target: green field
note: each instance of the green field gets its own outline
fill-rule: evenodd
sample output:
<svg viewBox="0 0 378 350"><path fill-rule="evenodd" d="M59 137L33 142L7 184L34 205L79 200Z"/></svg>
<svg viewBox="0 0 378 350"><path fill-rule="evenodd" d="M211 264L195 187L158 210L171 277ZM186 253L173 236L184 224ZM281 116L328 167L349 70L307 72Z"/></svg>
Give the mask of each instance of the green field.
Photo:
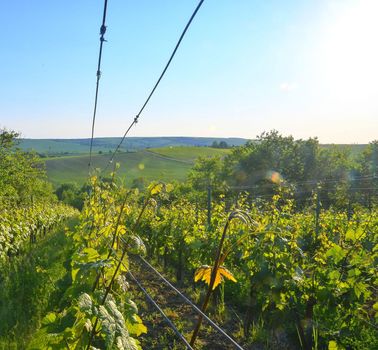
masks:
<svg viewBox="0 0 378 350"><path fill-rule="evenodd" d="M120 149L122 151L134 151L149 148L156 148L184 146L188 147L199 146L211 146L214 141L219 142L224 141L231 146L238 146L246 143L248 139L236 138L222 138L200 137L128 137L123 143ZM74 154L85 154L89 152L90 143L90 139L19 139L19 147L24 150L29 151L33 150L41 154L48 156L52 156ZM104 138L94 138L93 143L93 149L94 153L102 152L107 153L114 150L122 139L119 137L106 137Z"/></svg>
<svg viewBox="0 0 378 350"><path fill-rule="evenodd" d="M220 149L208 147L174 147L170 146L170 147L159 148L149 149L148 151L165 157L180 160L186 161L192 164L199 156L203 157L222 156L226 155L230 153L230 149Z"/></svg>
<svg viewBox="0 0 378 350"><path fill-rule="evenodd" d="M230 152L230 149L222 149L207 147L179 146L167 146L169 147L152 148L144 149L133 152L123 152L117 155L116 162L120 163L120 168L118 171L118 175L125 180L126 184L130 185L135 178L143 178L147 182L155 180L160 180L168 182L173 180L184 181L189 171L198 157L224 156ZM45 162L47 171L48 179L56 186L62 183L75 182L82 185L86 180L88 176L88 164L89 158L88 154L70 155L46 158ZM93 167L103 169L108 165L110 155L108 152L101 154L95 151L92 162ZM327 148L335 146L342 148L350 149L354 157L362 152L366 145L321 145L321 147ZM108 175L113 166L109 166Z"/></svg>
<svg viewBox="0 0 378 350"><path fill-rule="evenodd" d="M119 176L125 179L127 185L130 185L134 179L142 177L148 182L153 180L172 181L174 180L181 181L185 180L186 176L193 165L196 158L200 156L206 157L218 155L223 157L229 150L200 147L169 147L165 148L151 149L119 154L116 158L116 162L120 163ZM46 166L48 179L56 186L62 183L75 182L82 185L86 180L88 176L88 167L89 155L82 155L80 156L73 156L50 158L46 160ZM95 154L92 161L93 167L103 169L107 166L110 157L109 154ZM112 170L112 166L109 166L108 173Z"/></svg>

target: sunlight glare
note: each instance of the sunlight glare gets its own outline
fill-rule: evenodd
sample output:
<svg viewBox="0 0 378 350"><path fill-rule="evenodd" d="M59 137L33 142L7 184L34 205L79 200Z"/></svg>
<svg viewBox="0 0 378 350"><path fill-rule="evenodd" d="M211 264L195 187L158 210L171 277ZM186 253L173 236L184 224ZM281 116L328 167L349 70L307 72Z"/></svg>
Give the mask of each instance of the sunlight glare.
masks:
<svg viewBox="0 0 378 350"><path fill-rule="evenodd" d="M339 10L335 20L329 27L327 31L327 36L324 40L324 48L319 52L320 60L322 60L325 80L334 97L342 99L352 99L359 102L363 99L369 98L367 92L376 93L376 87L378 76L378 43L377 39L378 29L378 22L376 18L378 11L378 0L361 0L352 2L348 7Z"/></svg>

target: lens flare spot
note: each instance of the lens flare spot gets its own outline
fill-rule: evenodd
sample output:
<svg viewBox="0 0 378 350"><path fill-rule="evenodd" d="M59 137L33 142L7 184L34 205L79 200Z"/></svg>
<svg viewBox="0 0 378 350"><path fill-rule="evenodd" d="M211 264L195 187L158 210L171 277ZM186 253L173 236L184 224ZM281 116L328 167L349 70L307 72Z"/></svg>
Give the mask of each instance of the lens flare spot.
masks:
<svg viewBox="0 0 378 350"><path fill-rule="evenodd" d="M235 172L235 177L238 182L241 183L245 182L247 179L247 175L243 170L239 170Z"/></svg>
<svg viewBox="0 0 378 350"><path fill-rule="evenodd" d="M267 174L267 179L268 179L274 183L276 184L280 184L283 180L282 176L278 172L274 171L269 171Z"/></svg>

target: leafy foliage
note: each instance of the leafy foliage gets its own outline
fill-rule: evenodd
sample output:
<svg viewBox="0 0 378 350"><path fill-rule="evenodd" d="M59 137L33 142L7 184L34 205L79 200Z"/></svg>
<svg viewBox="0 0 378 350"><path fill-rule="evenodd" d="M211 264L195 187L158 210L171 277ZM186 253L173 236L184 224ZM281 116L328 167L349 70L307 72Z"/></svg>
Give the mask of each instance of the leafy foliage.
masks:
<svg viewBox="0 0 378 350"><path fill-rule="evenodd" d="M92 348L111 349L128 349L133 350L140 349L139 342L133 337L148 332L137 314L138 310L130 298L125 274L128 270L128 253L143 254L146 249L142 240L135 231L139 224L143 214L148 212L156 203L154 197L168 193L172 188L162 183L154 183L149 186L140 209L138 204L139 200L139 190L127 190L117 185L114 181L101 181L94 175L91 179L91 192L86 201L80 218L80 222L75 231L69 233L74 242L75 250L71 263L72 284L65 293L66 307L53 315L49 314L46 318L45 327L49 335L49 345L58 348L64 348L68 346L72 349Z"/></svg>
<svg viewBox="0 0 378 350"><path fill-rule="evenodd" d="M7 206L27 205L35 201L48 201L53 199L52 185L46 181L46 176L43 165L40 159L36 154L24 152L17 147L18 141L18 134L12 131L4 130L0 130L0 205Z"/></svg>
<svg viewBox="0 0 378 350"><path fill-rule="evenodd" d="M53 203L47 206L46 203L35 203L28 206L10 209L6 207L0 207L0 215L2 219L0 223L0 263L5 261L13 256L18 254L26 241L34 242L37 238L37 234L44 234L53 226L64 220L77 214L76 210L62 204Z"/></svg>
<svg viewBox="0 0 378 350"><path fill-rule="evenodd" d="M376 302L378 282L376 267L378 259L378 220L377 211L359 207L350 218L347 212L333 208L320 210L318 231L312 206L299 212L291 195L282 188L282 192L265 201L252 201L249 196L240 196L234 206L248 213L254 224L247 227L241 219L230 223L228 238L224 242L223 255L227 257L228 271L221 264L216 280L218 289L223 277L235 278L238 283L226 284L226 296L245 309L244 329L246 337L255 323L262 321L267 330L284 329L288 336L298 340L292 346L310 348L315 345L319 348L327 347L329 342L334 342L338 347L373 348L377 346L376 311L373 306ZM138 231L139 236L145 241L148 254L178 271L177 277L185 275L210 283L212 268L223 226L228 216L224 197L220 196L212 204L211 227L206 226L206 212L198 207L198 203L183 194L179 196L173 190L168 198L159 200L156 210L150 209L142 219Z"/></svg>

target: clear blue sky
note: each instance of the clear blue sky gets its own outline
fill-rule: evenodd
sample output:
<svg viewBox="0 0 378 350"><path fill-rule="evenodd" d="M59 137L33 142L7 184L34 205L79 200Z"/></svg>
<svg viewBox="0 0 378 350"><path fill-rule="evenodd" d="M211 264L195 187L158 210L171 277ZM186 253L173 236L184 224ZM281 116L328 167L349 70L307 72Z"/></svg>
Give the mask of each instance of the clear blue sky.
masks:
<svg viewBox="0 0 378 350"><path fill-rule="evenodd" d="M252 138L264 131L275 129L298 138L318 136L321 142L350 143L365 143L378 138L378 20L378 0L205 0L168 72L131 135L136 136L234 136ZM24 137L41 138L62 138L89 137L91 120L99 39L98 34L101 20L103 0L84 0L76 1L20 0L0 2L1 43L0 126L20 131ZM191 13L197 4L197 0L109 0L107 42L104 47L96 136L120 136L141 106L161 71Z"/></svg>

